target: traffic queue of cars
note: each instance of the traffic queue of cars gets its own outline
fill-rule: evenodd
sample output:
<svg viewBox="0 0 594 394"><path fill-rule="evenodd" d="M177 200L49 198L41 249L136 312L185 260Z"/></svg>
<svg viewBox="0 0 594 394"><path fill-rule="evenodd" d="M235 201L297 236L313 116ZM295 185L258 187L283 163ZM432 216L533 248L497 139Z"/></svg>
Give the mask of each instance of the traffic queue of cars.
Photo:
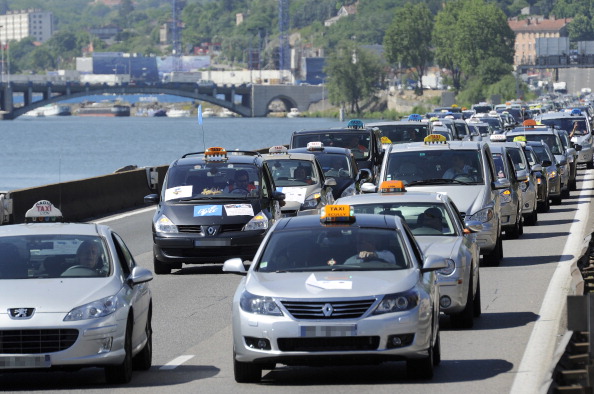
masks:
<svg viewBox="0 0 594 394"><path fill-rule="evenodd" d="M219 146L184 155L169 166L160 194L146 195L145 202L158 204L152 223L154 273L167 274L185 264L223 263L223 271L243 275L233 298L232 311L234 379L239 383L260 382L263 370L273 370L277 364L311 366L405 360L410 378L430 379L441 359L439 313L447 314L454 327L470 329L481 314L480 266L498 265L503 257L503 237L520 238L524 224L536 225L539 212L548 212L550 200L556 205L576 187L572 163L590 165L591 135L589 126L568 132L529 122L515 129L485 136L479 128L464 127L460 118L425 123L413 115L398 128L369 127L356 120L343 129L295 131L288 146L277 146L262 154L251 151L228 151ZM104 368L108 383L129 383L133 369L150 369L152 356L152 296L148 285L153 273L137 265L122 239L105 225L60 223L58 210L48 201L39 201L26 216L34 223L0 227L0 283L12 296L0 298L0 370ZM578 134L585 146L575 142Z"/></svg>

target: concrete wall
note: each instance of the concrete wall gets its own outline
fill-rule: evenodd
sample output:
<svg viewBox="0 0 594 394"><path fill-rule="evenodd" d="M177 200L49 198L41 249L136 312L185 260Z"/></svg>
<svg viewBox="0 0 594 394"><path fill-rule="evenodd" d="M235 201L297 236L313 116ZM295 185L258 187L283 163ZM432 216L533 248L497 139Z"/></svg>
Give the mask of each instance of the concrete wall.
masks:
<svg viewBox="0 0 594 394"><path fill-rule="evenodd" d="M93 218L140 207L144 205L144 196L153 193L159 193L168 165L151 168L158 173L158 183L151 188L149 184L149 173L151 169L139 169L80 180L11 191L5 197L11 208L8 223L12 224L24 222L25 214L37 201L48 200L61 210L65 221L84 221Z"/></svg>

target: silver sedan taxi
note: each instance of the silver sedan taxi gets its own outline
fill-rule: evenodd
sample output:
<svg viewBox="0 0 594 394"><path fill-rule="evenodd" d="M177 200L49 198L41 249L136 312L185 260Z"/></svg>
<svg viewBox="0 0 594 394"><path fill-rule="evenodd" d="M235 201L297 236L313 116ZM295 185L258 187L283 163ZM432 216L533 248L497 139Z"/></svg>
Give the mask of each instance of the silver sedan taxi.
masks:
<svg viewBox="0 0 594 394"><path fill-rule="evenodd" d="M232 259L224 262L223 271L245 274L234 295L232 311L234 373L236 382L259 382L263 369L274 369L277 363L288 365L333 365L347 363L355 364L405 360L410 377L432 378L435 365L440 363L439 308L439 290L435 271L447 268L446 260L440 256L425 255L416 242L409 228L395 215L354 215L351 207L344 205L326 205L320 215L309 215L282 219L273 226L265 238L247 272L241 259Z"/></svg>
<svg viewBox="0 0 594 394"><path fill-rule="evenodd" d="M356 215L366 213L398 216L405 220L423 251L427 254L439 255L447 259L448 268L437 271L440 288L440 307L442 312L449 315L453 326L457 328L471 328L474 323L473 318L481 315L479 271L479 262L480 252L474 234L482 229L482 224L478 221L463 223L459 211L451 199L445 193L406 191L403 181L385 181L380 185L379 193L352 196L339 199L335 203L351 205Z"/></svg>
<svg viewBox="0 0 594 394"><path fill-rule="evenodd" d="M298 212L318 209L328 204L332 204L334 200L332 187L337 185L334 178L326 178L315 155L306 153L289 153L285 146L274 146L269 149L269 153L261 156L267 162L272 173L276 190L285 194L284 204L281 208L282 216L296 216Z"/></svg>
<svg viewBox="0 0 594 394"><path fill-rule="evenodd" d="M17 371L62 369L75 370L85 367L103 367L108 384L130 382L133 369L148 370L152 363L152 297L148 284L153 274L147 269L137 266L130 252L121 238L105 225L60 222L61 212L45 199L36 203L25 215L29 223L0 226L0 286L2 293L0 300L0 374Z"/></svg>

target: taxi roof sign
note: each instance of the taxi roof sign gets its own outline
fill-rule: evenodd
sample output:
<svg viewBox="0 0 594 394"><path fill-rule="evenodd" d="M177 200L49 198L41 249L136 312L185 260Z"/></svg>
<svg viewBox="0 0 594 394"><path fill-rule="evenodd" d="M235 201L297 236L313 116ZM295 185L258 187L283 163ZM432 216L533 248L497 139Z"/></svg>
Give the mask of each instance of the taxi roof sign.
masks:
<svg viewBox="0 0 594 394"><path fill-rule="evenodd" d="M492 134L490 137L490 141L495 142L506 142L506 136L503 134Z"/></svg>
<svg viewBox="0 0 594 394"><path fill-rule="evenodd" d="M392 180L390 181L383 181L380 185L379 192L382 193L406 192L406 190L404 182L399 180Z"/></svg>
<svg viewBox="0 0 594 394"><path fill-rule="evenodd" d="M517 136L513 138L513 142L527 142L527 140L526 136Z"/></svg>
<svg viewBox="0 0 594 394"><path fill-rule="evenodd" d="M580 109L579 108L575 108L571 110L571 114L572 116L577 115L582 115L582 113Z"/></svg>
<svg viewBox="0 0 594 394"><path fill-rule="evenodd" d="M446 138L446 137L440 134L430 134L424 138L424 143L426 144L437 143L441 143L446 144L447 139Z"/></svg>
<svg viewBox="0 0 594 394"><path fill-rule="evenodd" d="M205 161L224 161L228 159L227 155L227 151L224 148L220 147L211 147L206 150L204 154L205 156Z"/></svg>
<svg viewBox="0 0 594 394"><path fill-rule="evenodd" d="M528 119L523 122L523 126L528 127L533 127L537 125L537 122L533 119Z"/></svg>
<svg viewBox="0 0 594 394"><path fill-rule="evenodd" d="M422 120L422 116L419 114L412 114L408 116L408 121L420 121Z"/></svg>
<svg viewBox="0 0 594 394"><path fill-rule="evenodd" d="M348 205L327 205L322 208L321 212L320 221L323 223L346 222L354 222L355 220L354 210L352 206Z"/></svg>
<svg viewBox="0 0 594 394"><path fill-rule="evenodd" d="M349 121L347 125L347 128L356 129L362 129L364 128L364 124L361 120L357 119L353 119Z"/></svg>
<svg viewBox="0 0 594 394"><path fill-rule="evenodd" d="M269 148L269 153L272 154L280 154L287 153L288 150L287 147L286 147L282 145L276 145L278 146L273 146Z"/></svg>
<svg viewBox="0 0 594 394"><path fill-rule="evenodd" d="M307 142L306 150L311 151L322 151L324 148L324 146L322 142L318 141Z"/></svg>
<svg viewBox="0 0 594 394"><path fill-rule="evenodd" d="M25 215L25 223L38 222L60 222L63 220L63 216L60 210L53 205L50 201L46 200L40 200L33 205L33 207L28 210Z"/></svg>
<svg viewBox="0 0 594 394"><path fill-rule="evenodd" d="M393 142L386 136L382 136L381 139L381 143L384 144L390 144Z"/></svg>

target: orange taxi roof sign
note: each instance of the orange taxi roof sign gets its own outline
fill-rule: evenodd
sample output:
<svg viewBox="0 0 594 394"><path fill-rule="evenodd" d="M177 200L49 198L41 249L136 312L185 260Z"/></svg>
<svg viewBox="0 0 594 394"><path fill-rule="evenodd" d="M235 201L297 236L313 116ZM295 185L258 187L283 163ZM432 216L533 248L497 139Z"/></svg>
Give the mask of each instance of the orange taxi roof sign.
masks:
<svg viewBox="0 0 594 394"><path fill-rule="evenodd" d="M406 192L406 190L404 182L400 180L392 180L390 181L383 181L380 186L379 191L381 193L405 192Z"/></svg>

